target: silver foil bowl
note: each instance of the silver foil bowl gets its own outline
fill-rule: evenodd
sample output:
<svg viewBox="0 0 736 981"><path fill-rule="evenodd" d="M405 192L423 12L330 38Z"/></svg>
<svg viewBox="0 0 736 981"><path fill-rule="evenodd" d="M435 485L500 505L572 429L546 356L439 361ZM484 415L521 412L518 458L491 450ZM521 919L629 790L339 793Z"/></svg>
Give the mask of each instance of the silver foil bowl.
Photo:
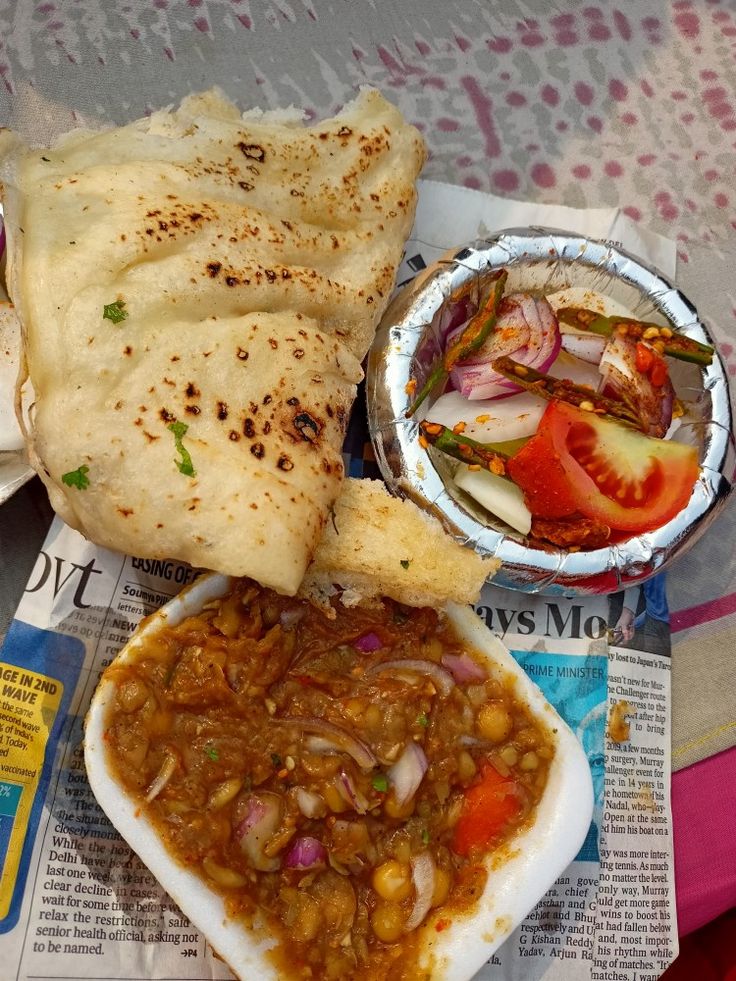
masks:
<svg viewBox="0 0 736 981"><path fill-rule="evenodd" d="M442 453L423 450L418 441L418 421L426 416L426 408L419 409L417 420L405 418L411 401L406 385L415 377L419 391L441 347L440 338L462 295L470 297L464 303L477 306L484 277L502 267L509 271L507 291L551 292L574 286L597 291L623 304L635 318L665 324L701 342L713 343L694 306L658 272L614 244L551 229L536 228L508 229L447 254L399 292L384 315L369 357L367 377L367 403L369 428L379 468L391 491L410 498L441 519L449 533L481 554L499 558L503 564L492 583L527 592L573 595L610 593L647 580L693 545L722 508L733 485L735 458L727 375L718 354L708 368L669 360L674 389L687 410L673 438L698 447L701 471L687 507L666 524L656 530L601 549L571 552L552 546L530 545L524 537L496 520L450 483L451 466Z"/></svg>

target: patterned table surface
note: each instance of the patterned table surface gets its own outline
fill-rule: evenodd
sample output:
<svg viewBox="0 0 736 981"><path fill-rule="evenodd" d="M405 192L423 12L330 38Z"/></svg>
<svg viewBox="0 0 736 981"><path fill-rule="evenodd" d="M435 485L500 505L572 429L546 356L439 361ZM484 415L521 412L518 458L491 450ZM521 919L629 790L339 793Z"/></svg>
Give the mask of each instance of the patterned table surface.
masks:
<svg viewBox="0 0 736 981"><path fill-rule="evenodd" d="M122 122L217 83L244 107L302 106L310 119L332 114L364 84L377 85L423 131L431 152L423 176L522 199L581 207L618 206L636 221L674 239L678 246L678 284L710 322L732 376L736 374L736 3L732 0L614 0L609 4L570 0L502 0L493 4L475 0L254 0L45 0L35 3L0 0L0 122L39 142L80 122ZM673 611L674 767L694 763L736 744L736 683L731 665L736 643L736 510L732 504L718 524L669 574L669 594ZM0 629L12 613L39 546L48 516L42 495L30 485L0 511Z"/></svg>

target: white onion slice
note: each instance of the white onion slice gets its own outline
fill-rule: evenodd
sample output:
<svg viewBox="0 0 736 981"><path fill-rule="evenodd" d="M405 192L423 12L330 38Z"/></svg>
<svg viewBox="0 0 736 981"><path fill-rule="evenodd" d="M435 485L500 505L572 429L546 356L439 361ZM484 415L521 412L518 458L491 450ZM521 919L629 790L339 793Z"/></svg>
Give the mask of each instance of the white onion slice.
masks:
<svg viewBox="0 0 736 981"><path fill-rule="evenodd" d="M168 752L157 775L152 782L147 791L145 797L146 802L151 802L158 796L167 784L175 772L177 764L177 756Z"/></svg>
<svg viewBox="0 0 736 981"><path fill-rule="evenodd" d="M563 347L550 369L550 374L558 378L570 381L576 384L589 386L593 391L597 391L600 380L600 375L598 369L598 360L595 364L589 363L574 356L568 352ZM563 346L565 336L563 334Z"/></svg>
<svg viewBox="0 0 736 981"><path fill-rule="evenodd" d="M636 369L637 343L631 338L615 331L608 339L599 367L602 378L601 391L612 390L615 396L627 402L636 410L647 434L659 438L665 435L671 423L674 400L674 390L668 374L662 386L655 387L648 376Z"/></svg>
<svg viewBox="0 0 736 981"><path fill-rule="evenodd" d="M323 816L326 811L326 806L322 797L317 793L298 786L296 790L296 799L298 808L303 815L308 818L317 818Z"/></svg>
<svg viewBox="0 0 736 981"><path fill-rule="evenodd" d="M427 852L423 852L411 858L412 876L415 892L415 902L411 913L405 924L405 932L410 932L418 927L423 921L430 910L435 886L435 866L431 854Z"/></svg>
<svg viewBox="0 0 736 981"><path fill-rule="evenodd" d="M413 797L426 773L428 766L428 762L425 754L421 747L413 741L408 741L400 757L387 772L388 779L393 789L397 805L401 807Z"/></svg>
<svg viewBox="0 0 736 981"><path fill-rule="evenodd" d="M600 362L607 340L605 336L592 333L561 329L561 340L562 348L571 355L590 364L596 365Z"/></svg>
<svg viewBox="0 0 736 981"><path fill-rule="evenodd" d="M454 478L455 484L487 510L523 535L528 535L531 529L532 516L525 502L522 490L510 480L482 469L474 471L461 463L456 472Z"/></svg>
<svg viewBox="0 0 736 981"><path fill-rule="evenodd" d="M425 677L429 678L441 694L446 697L452 690L455 683L451 674L443 668L433 662L420 659L402 659L381 662L373 665L366 670L365 675L378 674L391 674L398 677L405 677L412 683Z"/></svg>
<svg viewBox="0 0 736 981"><path fill-rule="evenodd" d="M463 435L480 442L499 442L527 437L535 433L547 404L546 400L530 393L522 392L509 399L493 399L471 402L459 392L453 391L441 395L428 410L427 419L452 429L459 423L464 423Z"/></svg>
<svg viewBox="0 0 736 981"><path fill-rule="evenodd" d="M555 312L561 307L579 307L592 310L604 316L612 316L627 319L633 318L634 314L631 309L608 296L586 287L578 287L572 286L553 293L547 294L546 298Z"/></svg>

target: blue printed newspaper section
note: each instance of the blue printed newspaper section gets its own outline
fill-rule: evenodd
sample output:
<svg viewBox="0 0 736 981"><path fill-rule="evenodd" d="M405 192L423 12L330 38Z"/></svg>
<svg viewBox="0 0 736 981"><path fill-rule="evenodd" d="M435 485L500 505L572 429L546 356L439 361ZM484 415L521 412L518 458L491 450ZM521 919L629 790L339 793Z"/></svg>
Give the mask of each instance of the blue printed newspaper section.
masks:
<svg viewBox="0 0 736 981"><path fill-rule="evenodd" d="M514 657L576 734L586 752L592 773L595 798L593 819L587 836L576 858L582 861L599 861L598 836L602 816L605 769L604 765L608 659L605 655L591 654L580 656L547 652L511 650Z"/></svg>
<svg viewBox="0 0 736 981"><path fill-rule="evenodd" d="M2 865L2 877L0 881L0 933L7 933L17 922L32 851L60 737L67 721L70 706L85 657L85 646L80 640L13 620L0 653L2 680L0 684L0 861Z"/></svg>

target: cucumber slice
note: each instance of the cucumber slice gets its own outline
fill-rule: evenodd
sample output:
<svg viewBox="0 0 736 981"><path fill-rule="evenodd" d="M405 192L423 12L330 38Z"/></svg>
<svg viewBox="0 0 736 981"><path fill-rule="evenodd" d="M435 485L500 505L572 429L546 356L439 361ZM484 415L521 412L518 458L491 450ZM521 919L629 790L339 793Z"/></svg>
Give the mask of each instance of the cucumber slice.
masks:
<svg viewBox="0 0 736 981"><path fill-rule="evenodd" d="M498 476L486 470L471 470L463 464L457 470L454 478L456 485L491 513L525 536L531 529L532 516L524 501L524 497L520 488L507 478Z"/></svg>

